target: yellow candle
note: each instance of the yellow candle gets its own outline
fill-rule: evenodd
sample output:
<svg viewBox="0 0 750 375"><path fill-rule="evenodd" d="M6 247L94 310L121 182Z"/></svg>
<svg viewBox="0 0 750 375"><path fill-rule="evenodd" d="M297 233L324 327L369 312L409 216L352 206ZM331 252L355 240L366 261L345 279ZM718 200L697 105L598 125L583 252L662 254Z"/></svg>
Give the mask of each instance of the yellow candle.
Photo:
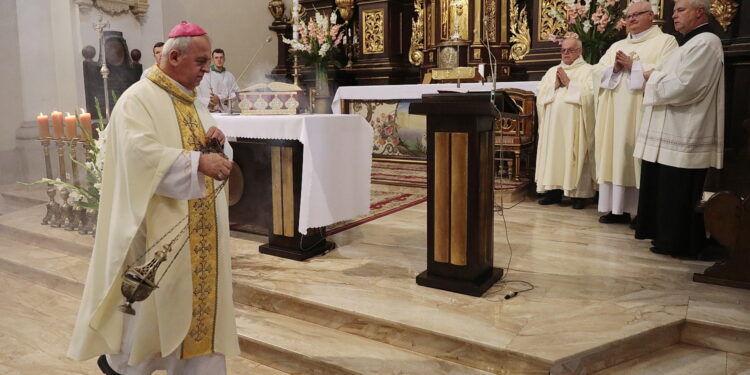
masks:
<svg viewBox="0 0 750 375"><path fill-rule="evenodd" d="M43 115L41 112L37 118L37 119L39 127L39 137L42 138L49 138L50 136L49 125L49 119L47 115Z"/></svg>
<svg viewBox="0 0 750 375"><path fill-rule="evenodd" d="M64 120L66 127L66 137L71 139L76 138L77 138L76 131L76 118L75 116L68 113L65 117Z"/></svg>
<svg viewBox="0 0 750 375"><path fill-rule="evenodd" d="M55 138L59 139L64 137L63 128L63 115L61 112L55 111L51 113L51 115L55 137Z"/></svg>
<svg viewBox="0 0 750 375"><path fill-rule="evenodd" d="M86 133L90 137L92 137L92 129L91 114L89 113L84 113L86 112L79 114L79 119L81 126ZM82 135L82 139L84 136L86 135Z"/></svg>

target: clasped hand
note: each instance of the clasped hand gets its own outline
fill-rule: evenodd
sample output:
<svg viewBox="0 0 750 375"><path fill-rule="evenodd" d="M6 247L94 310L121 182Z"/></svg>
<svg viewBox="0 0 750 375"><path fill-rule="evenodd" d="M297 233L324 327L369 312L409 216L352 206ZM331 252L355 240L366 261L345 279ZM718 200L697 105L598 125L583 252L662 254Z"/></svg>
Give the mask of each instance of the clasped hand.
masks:
<svg viewBox="0 0 750 375"><path fill-rule="evenodd" d="M622 70L631 71L633 62L633 59L620 50L616 54L614 67L613 70L614 73L618 73Z"/></svg>
<svg viewBox="0 0 750 375"><path fill-rule="evenodd" d="M558 67L557 71L556 72L556 76L555 89L559 88L560 87L567 87L571 81L562 67Z"/></svg>
<svg viewBox="0 0 750 375"><path fill-rule="evenodd" d="M233 162L229 161L222 155L215 153L200 154L198 170L199 172L216 180L226 180L230 174L233 166ZM206 143L211 139L216 139L219 143L223 145L225 141L225 136L217 127L211 127L206 133Z"/></svg>

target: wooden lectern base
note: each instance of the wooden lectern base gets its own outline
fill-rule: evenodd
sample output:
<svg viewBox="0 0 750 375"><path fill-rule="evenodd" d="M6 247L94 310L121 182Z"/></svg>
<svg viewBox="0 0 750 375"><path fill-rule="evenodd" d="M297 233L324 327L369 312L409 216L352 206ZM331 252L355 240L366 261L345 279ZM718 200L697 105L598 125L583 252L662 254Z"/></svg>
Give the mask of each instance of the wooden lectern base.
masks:
<svg viewBox="0 0 750 375"><path fill-rule="evenodd" d="M428 287L449 291L457 293L480 297L502 277L504 269L492 267L487 273L481 275L474 280L461 280L454 278L449 278L432 275L430 275L426 269L415 278L418 285Z"/></svg>
<svg viewBox="0 0 750 375"><path fill-rule="evenodd" d="M336 243L329 241L325 241L311 249L296 249L281 247L277 247L270 244L264 244L259 247L259 252L263 254L271 255L298 261L303 261L312 257L319 255L336 248Z"/></svg>
<svg viewBox="0 0 750 375"><path fill-rule="evenodd" d="M268 243L264 244L259 247L259 252L263 254L272 255L288 259L300 261L319 255L336 248L336 243L326 240L325 230L317 231L310 231L307 232L319 232L303 236L298 233L293 237L280 236L271 234Z"/></svg>

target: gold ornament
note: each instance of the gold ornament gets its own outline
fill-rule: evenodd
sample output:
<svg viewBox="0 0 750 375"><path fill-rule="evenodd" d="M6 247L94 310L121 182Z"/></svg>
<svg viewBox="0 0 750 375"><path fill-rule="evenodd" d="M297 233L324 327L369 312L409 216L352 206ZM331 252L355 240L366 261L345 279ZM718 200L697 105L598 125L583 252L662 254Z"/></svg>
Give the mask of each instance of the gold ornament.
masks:
<svg viewBox="0 0 750 375"><path fill-rule="evenodd" d="M710 10L718 22L722 27L725 32L728 31L728 28L731 24L739 8L739 4L734 1L730 0L712 0L712 5Z"/></svg>
<svg viewBox="0 0 750 375"><path fill-rule="evenodd" d="M528 18L526 6L519 12L517 0L510 0L510 8L511 6L510 19L511 23L510 27L511 35L510 42L513 43L510 54L511 59L516 61L521 60L530 52L530 38L531 40L528 24Z"/></svg>

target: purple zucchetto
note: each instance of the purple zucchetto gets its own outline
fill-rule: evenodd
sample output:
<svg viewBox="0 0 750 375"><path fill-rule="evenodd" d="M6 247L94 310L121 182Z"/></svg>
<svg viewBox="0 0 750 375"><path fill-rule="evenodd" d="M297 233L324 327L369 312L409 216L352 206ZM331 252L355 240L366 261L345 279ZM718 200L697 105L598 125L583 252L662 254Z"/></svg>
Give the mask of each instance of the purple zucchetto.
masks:
<svg viewBox="0 0 750 375"><path fill-rule="evenodd" d="M182 22L173 27L169 33L167 38L188 37L206 35L207 33L204 29L199 26L195 24L190 23L186 21L182 21Z"/></svg>

